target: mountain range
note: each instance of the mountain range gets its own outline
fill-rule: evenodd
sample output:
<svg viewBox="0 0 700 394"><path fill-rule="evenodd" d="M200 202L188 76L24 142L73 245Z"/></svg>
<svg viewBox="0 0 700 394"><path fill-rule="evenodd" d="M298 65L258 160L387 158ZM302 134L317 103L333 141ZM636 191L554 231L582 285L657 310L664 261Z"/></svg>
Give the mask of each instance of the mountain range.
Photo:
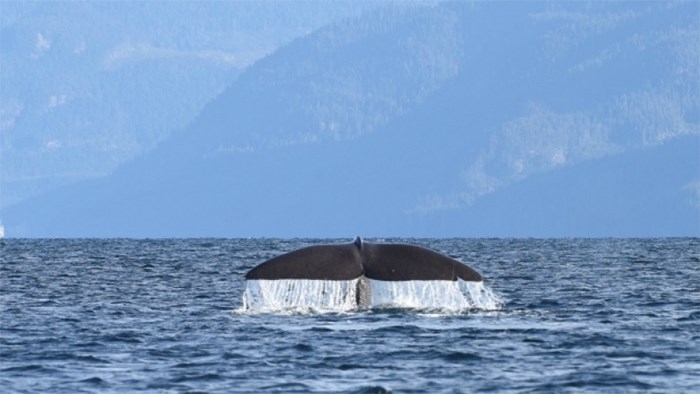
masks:
<svg viewBox="0 0 700 394"><path fill-rule="evenodd" d="M108 175L123 163L150 151L173 132L186 126L202 109L207 102L231 85L245 68L288 43L334 21L360 14L376 5L362 1L342 1L258 2L188 1L166 2L140 1L118 2L71 1L42 2L6 1L0 2L0 112L1 208L70 183Z"/></svg>
<svg viewBox="0 0 700 394"><path fill-rule="evenodd" d="M10 236L49 237L221 237L484 236L552 237L607 236L700 236L700 5L695 2L665 3L421 3L410 6L388 5L326 25L266 55L245 68L185 126L170 133L153 149L120 166L110 175L61 187L6 208L2 216Z"/></svg>

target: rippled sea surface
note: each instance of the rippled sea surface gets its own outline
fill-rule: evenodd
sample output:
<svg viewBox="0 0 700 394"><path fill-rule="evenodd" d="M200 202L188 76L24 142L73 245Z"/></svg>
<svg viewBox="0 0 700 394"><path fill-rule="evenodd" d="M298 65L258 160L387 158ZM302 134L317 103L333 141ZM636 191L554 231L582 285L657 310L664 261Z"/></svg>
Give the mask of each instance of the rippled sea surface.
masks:
<svg viewBox="0 0 700 394"><path fill-rule="evenodd" d="M344 240L207 240L0 240L0 386L3 392L271 392L428 392L615 391L700 392L700 239L626 239L564 240L446 239L384 240L416 243L456 257L481 272L487 285L506 302L500 310L445 314L396 309L316 314L257 314L240 312L246 271L270 257L306 245Z"/></svg>

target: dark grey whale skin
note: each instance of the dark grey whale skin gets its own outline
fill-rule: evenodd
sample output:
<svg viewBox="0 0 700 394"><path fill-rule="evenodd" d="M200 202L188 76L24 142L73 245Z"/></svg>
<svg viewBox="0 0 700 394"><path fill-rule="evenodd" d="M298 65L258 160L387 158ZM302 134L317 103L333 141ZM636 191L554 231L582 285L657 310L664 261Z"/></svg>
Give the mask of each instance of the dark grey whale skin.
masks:
<svg viewBox="0 0 700 394"><path fill-rule="evenodd" d="M353 243L345 244L331 244L310 246L277 256L260 264L248 272L245 277L249 280L262 279L305 279L328 280L352 280L363 276L370 279L389 281L434 280L456 281L458 278L466 281L483 281L482 276L476 271L459 261L420 246L405 244L366 243L358 236Z"/></svg>

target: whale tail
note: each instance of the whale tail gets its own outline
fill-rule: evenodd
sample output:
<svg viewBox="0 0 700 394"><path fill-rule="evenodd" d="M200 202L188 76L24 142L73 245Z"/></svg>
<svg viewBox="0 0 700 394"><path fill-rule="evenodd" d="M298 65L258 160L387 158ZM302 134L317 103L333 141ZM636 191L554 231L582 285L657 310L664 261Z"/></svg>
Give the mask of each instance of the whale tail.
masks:
<svg viewBox="0 0 700 394"><path fill-rule="evenodd" d="M482 281L482 276L476 271L459 261L429 249L414 245L402 244L372 244L366 243L363 252L363 261L364 273L367 278L386 281L437 280L455 281L459 279L466 281Z"/></svg>
<svg viewBox="0 0 700 394"><path fill-rule="evenodd" d="M364 276L365 278L386 281L439 280L455 281L459 279L466 281L482 281L482 276L476 271L457 260L428 249L416 245L369 243L358 237L351 244L318 245L307 247L278 256L266 261L246 273L246 279L305 279L328 280L352 280Z"/></svg>
<svg viewBox="0 0 700 394"><path fill-rule="evenodd" d="M361 255L358 248L353 244L342 244L340 245L319 245L307 247L274 257L255 267L246 274L246 279L305 279L328 280L348 280L360 277L364 272Z"/></svg>
<svg viewBox="0 0 700 394"><path fill-rule="evenodd" d="M361 237L360 236L356 236L354 241L353 242L354 245L360 250L364 249L363 248L363 241Z"/></svg>

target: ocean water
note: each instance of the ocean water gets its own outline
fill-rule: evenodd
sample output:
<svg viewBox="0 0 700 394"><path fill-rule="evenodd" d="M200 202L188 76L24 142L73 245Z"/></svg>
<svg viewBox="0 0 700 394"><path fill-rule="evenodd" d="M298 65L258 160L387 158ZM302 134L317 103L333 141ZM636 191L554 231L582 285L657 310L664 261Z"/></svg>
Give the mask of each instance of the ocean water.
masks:
<svg viewBox="0 0 700 394"><path fill-rule="evenodd" d="M449 254L472 266L485 277L484 286L466 307L440 309L431 300L425 309L390 304L364 309L283 308L270 310L243 304L247 287L243 277L249 269L274 255L311 244L344 240L208 239L162 240L0 240L0 389L3 393L158 392L501 392L560 392L583 391L622 392L700 392L700 239L391 239L385 240L415 243ZM421 300L416 289L409 304ZM476 302L481 294L490 302Z"/></svg>

